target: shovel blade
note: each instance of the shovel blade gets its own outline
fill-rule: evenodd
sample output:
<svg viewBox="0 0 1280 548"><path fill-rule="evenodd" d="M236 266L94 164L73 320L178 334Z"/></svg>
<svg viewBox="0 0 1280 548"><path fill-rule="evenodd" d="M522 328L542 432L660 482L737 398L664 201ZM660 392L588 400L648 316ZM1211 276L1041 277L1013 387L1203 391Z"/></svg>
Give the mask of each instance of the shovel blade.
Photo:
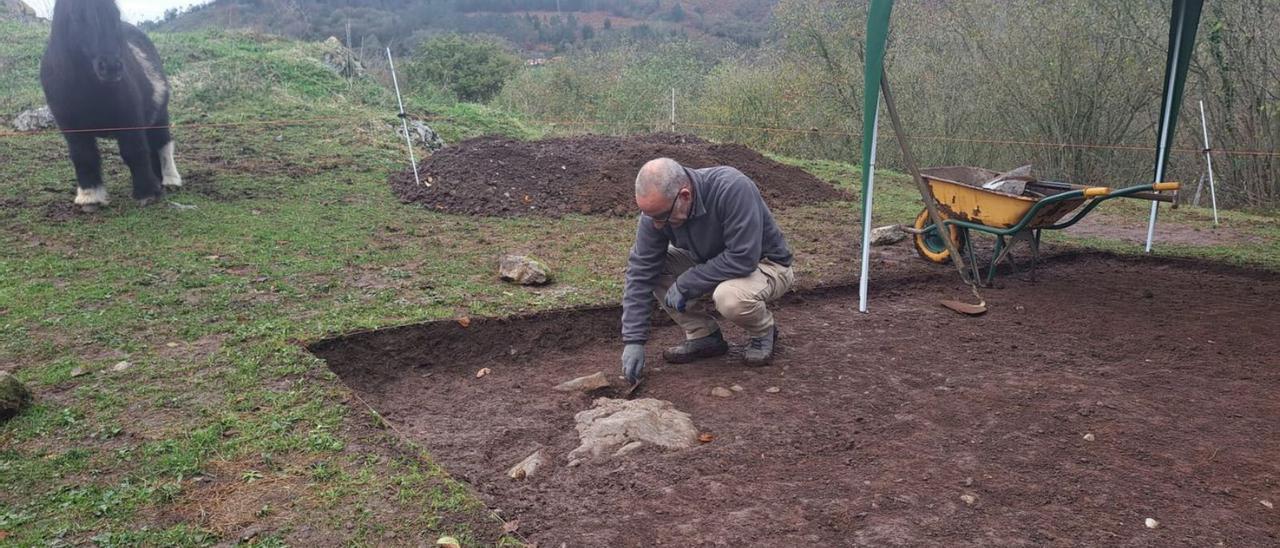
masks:
<svg viewBox="0 0 1280 548"><path fill-rule="evenodd" d="M953 300L944 300L939 303L945 307L953 311L970 316L978 316L988 312L984 301L977 304L971 304Z"/></svg>

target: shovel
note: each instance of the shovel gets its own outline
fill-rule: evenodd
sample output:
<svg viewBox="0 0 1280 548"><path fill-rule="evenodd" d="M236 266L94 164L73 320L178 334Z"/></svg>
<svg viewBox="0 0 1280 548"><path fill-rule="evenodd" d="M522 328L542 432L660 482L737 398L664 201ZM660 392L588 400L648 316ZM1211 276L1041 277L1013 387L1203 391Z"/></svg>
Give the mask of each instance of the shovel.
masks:
<svg viewBox="0 0 1280 548"><path fill-rule="evenodd" d="M903 158L915 182L927 209L931 220L936 225L940 235L943 231L943 223L933 196L922 176L909 146L906 134L902 127L889 85L887 71L882 66L881 90L894 132L903 154ZM950 238L944 236L942 239L948 250L952 261L961 277L970 287L979 303L971 304L953 300L946 300L939 302L942 306L962 314L973 316L980 315L986 312L986 306L977 289L976 281L967 274L964 261L957 247ZM1023 168L1019 168L998 177L1008 176Z"/></svg>

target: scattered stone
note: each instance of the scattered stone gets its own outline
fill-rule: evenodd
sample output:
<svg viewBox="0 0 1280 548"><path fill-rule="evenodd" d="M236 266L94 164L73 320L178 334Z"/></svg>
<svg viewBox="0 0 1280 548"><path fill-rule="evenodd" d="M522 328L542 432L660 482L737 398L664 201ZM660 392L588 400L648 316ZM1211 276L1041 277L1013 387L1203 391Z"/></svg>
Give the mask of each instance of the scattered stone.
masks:
<svg viewBox="0 0 1280 548"><path fill-rule="evenodd" d="M12 124L15 129L26 132L47 129L56 127L56 123L50 110L47 106L27 110L18 114L14 119Z"/></svg>
<svg viewBox="0 0 1280 548"><path fill-rule="evenodd" d="M871 246L877 246L892 245L906 239L907 234L899 229L897 225L889 225L872 229L871 234Z"/></svg>
<svg viewBox="0 0 1280 548"><path fill-rule="evenodd" d="M337 37L332 36L323 42L322 46L326 49L322 61L325 66L342 77L360 77L364 75L364 67L349 48L343 45Z"/></svg>
<svg viewBox="0 0 1280 548"><path fill-rule="evenodd" d="M438 151L446 146L445 142L436 131L422 121L416 120L409 120L408 124L410 139L413 143L425 149L429 152ZM404 138L404 133L403 126L398 126L396 130L402 140ZM427 183L434 183L429 176Z"/></svg>
<svg viewBox="0 0 1280 548"><path fill-rule="evenodd" d="M522 480L531 477L536 474L539 469L548 463L544 448L538 450L511 468L506 474L514 480Z"/></svg>
<svg viewBox="0 0 1280 548"><path fill-rule="evenodd" d="M638 441L633 441L619 448L613 455L615 457L621 457L631 453L643 447L644 442Z"/></svg>
<svg viewBox="0 0 1280 548"><path fill-rule="evenodd" d="M0 371L0 422L5 421L19 414L31 403L32 396L29 390L16 378L7 372Z"/></svg>
<svg viewBox="0 0 1280 548"><path fill-rule="evenodd" d="M75 367L70 372L70 376L74 378L82 376L88 373L84 368L80 367Z"/></svg>
<svg viewBox="0 0 1280 548"><path fill-rule="evenodd" d="M475 375L476 378L481 378L487 375L491 372L491 369L486 367L479 370Z"/></svg>
<svg viewBox="0 0 1280 548"><path fill-rule="evenodd" d="M437 539L436 545L445 548L461 548L459 541L453 537L448 536L444 536Z"/></svg>
<svg viewBox="0 0 1280 548"><path fill-rule="evenodd" d="M1096 437L1091 433L1087 433L1083 436L1083 440L1091 442L1095 441Z"/></svg>
<svg viewBox="0 0 1280 548"><path fill-rule="evenodd" d="M570 459L596 458L617 452L619 448L638 441L668 449L685 449L697 445L698 433L689 415L676 409L670 402L649 398L630 400L599 398L593 402L593 408L575 414L576 427L580 438L580 445L567 455Z"/></svg>
<svg viewBox="0 0 1280 548"><path fill-rule="evenodd" d="M775 386L765 388L765 392L770 393L778 393L780 392L780 388Z"/></svg>
<svg viewBox="0 0 1280 548"><path fill-rule="evenodd" d="M959 497L968 505L971 505L975 503L977 499L977 497L971 494L964 494Z"/></svg>
<svg viewBox="0 0 1280 548"><path fill-rule="evenodd" d="M730 391L731 390L735 392L741 392L745 390L742 386L735 384L730 387Z"/></svg>
<svg viewBox="0 0 1280 548"><path fill-rule="evenodd" d="M722 387L714 387L709 394L716 397L727 398L732 396L732 392L729 390Z"/></svg>
<svg viewBox="0 0 1280 548"><path fill-rule="evenodd" d="M536 260L525 256L507 254L500 259L499 274L502 280L522 285L543 285L550 281L547 267L542 263Z"/></svg>
<svg viewBox="0 0 1280 548"><path fill-rule="evenodd" d="M1152 518L1145 518L1145 525L1147 528L1154 529L1159 527L1160 523L1156 520Z"/></svg>
<svg viewBox="0 0 1280 548"><path fill-rule="evenodd" d="M603 372L598 372L591 375L576 378L558 385L554 387L555 390L563 392L571 392L578 391L587 392L609 386L610 382L606 377Z"/></svg>
<svg viewBox="0 0 1280 548"><path fill-rule="evenodd" d="M166 347L171 348L176 348L180 345L176 342L168 342L167 344L166 342Z"/></svg>
<svg viewBox="0 0 1280 548"><path fill-rule="evenodd" d="M112 366L112 371L119 372L129 369L133 365L128 361L121 361Z"/></svg>
<svg viewBox="0 0 1280 548"><path fill-rule="evenodd" d="M1267 500L1260 500L1260 503L1265 507L1269 509L1274 509L1274 505L1271 501Z"/></svg>

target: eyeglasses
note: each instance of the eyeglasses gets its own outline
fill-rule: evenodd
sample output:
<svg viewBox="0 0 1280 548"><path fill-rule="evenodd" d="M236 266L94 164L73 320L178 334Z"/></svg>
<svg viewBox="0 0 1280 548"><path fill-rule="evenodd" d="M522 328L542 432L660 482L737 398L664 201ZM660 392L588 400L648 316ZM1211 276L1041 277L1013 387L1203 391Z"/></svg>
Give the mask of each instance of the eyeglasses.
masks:
<svg viewBox="0 0 1280 548"><path fill-rule="evenodd" d="M663 214L656 216L651 217L654 222L659 223L666 223L674 212L679 200L679 194L673 199L671 207Z"/></svg>

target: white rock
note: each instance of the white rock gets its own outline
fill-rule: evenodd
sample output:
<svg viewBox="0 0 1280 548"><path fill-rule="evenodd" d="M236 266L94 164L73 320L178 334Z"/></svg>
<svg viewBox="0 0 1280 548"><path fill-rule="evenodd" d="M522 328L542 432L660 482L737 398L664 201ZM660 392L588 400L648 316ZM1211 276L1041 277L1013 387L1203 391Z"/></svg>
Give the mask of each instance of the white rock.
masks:
<svg viewBox="0 0 1280 548"><path fill-rule="evenodd" d="M722 387L714 387L710 392L711 395L716 397L727 398L732 396L732 392L729 390Z"/></svg>
<svg viewBox="0 0 1280 548"><path fill-rule="evenodd" d="M11 123L16 130L27 132L56 127L56 123L49 107L45 106L39 108L24 111L18 114Z"/></svg>
<svg viewBox="0 0 1280 548"><path fill-rule="evenodd" d="M1092 442L1096 439L1093 433L1086 433L1082 438L1086 441Z"/></svg>
<svg viewBox="0 0 1280 548"><path fill-rule="evenodd" d="M120 361L113 366L111 370L118 372L123 371L131 367L132 364L128 361Z"/></svg>
<svg viewBox="0 0 1280 548"><path fill-rule="evenodd" d="M976 496L969 494L965 494L960 496L961 500L965 502L968 505L972 505L977 500Z"/></svg>
<svg viewBox="0 0 1280 548"><path fill-rule="evenodd" d="M731 390L735 392L741 392L745 390L742 386L735 384L730 387L730 391Z"/></svg>
<svg viewBox="0 0 1280 548"><path fill-rule="evenodd" d="M652 444L665 449L683 449L698 446L698 432L688 414L675 409L671 402L647 398L631 400L599 398L593 402L593 407L574 415L581 444L568 455L569 460L584 458L597 458L615 453L620 448L636 441Z"/></svg>
<svg viewBox="0 0 1280 548"><path fill-rule="evenodd" d="M1152 518L1145 518L1145 526L1148 528L1153 529L1157 528L1160 524L1158 521Z"/></svg>
<svg viewBox="0 0 1280 548"><path fill-rule="evenodd" d="M1265 507L1269 509L1274 509L1274 505L1271 501L1267 500L1260 500L1260 503Z"/></svg>
<svg viewBox="0 0 1280 548"><path fill-rule="evenodd" d="M506 474L513 479L520 480L530 477L536 474L538 470L548 462L545 453L544 449L539 449L516 465L511 468Z"/></svg>
<svg viewBox="0 0 1280 548"><path fill-rule="evenodd" d="M499 274L502 280L522 285L540 285L548 283L550 279L547 267L539 261L525 256L508 254L501 257L499 267Z"/></svg>
<svg viewBox="0 0 1280 548"><path fill-rule="evenodd" d="M591 375L576 378L558 385L553 389L563 392L568 392L581 391L586 392L609 386L610 384L603 372L598 372Z"/></svg>
<svg viewBox="0 0 1280 548"><path fill-rule="evenodd" d="M776 393L780 392L780 388L775 386L764 389L766 393Z"/></svg>
<svg viewBox="0 0 1280 548"><path fill-rule="evenodd" d="M907 234L899 229L897 225L889 225L872 229L871 234L871 245L876 246L891 245L906 239Z"/></svg>
<svg viewBox="0 0 1280 548"><path fill-rule="evenodd" d="M623 446L616 451L613 456L616 457L621 457L631 453L643 447L644 442L638 441L634 441Z"/></svg>

